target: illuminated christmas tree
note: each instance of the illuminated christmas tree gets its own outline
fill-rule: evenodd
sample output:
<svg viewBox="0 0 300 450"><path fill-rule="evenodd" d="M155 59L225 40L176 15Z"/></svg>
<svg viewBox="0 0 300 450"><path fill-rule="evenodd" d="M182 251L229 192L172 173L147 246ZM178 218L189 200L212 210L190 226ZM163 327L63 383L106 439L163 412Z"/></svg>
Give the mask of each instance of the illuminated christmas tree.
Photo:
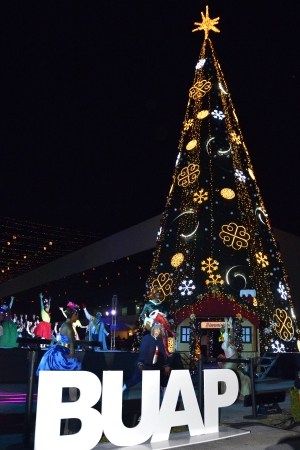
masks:
<svg viewBox="0 0 300 450"><path fill-rule="evenodd" d="M206 15L202 13L202 20L193 31L203 30L205 35L199 58L196 65L194 79L188 94L188 100L173 177L157 239L157 244L147 284L148 293L154 287L159 287L163 297L164 306L179 324L188 317L235 317L240 327L241 317L246 318L260 330L261 350L269 352L278 351L297 351L296 339L299 334L286 272L270 224L233 103L226 82L211 41L208 35L210 30L220 32L216 27L219 19L210 19L207 6ZM194 338L192 353L197 353L199 348Z"/></svg>

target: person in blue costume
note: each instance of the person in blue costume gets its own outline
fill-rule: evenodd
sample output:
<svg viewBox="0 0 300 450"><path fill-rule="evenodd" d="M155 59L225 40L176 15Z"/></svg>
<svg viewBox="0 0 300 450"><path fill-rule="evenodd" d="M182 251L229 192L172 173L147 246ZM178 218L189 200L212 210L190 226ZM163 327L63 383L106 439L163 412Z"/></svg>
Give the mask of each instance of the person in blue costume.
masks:
<svg viewBox="0 0 300 450"><path fill-rule="evenodd" d="M122 391L133 386L142 380L142 370L160 370L160 383L163 395L167 384L167 378L170 373L171 368L168 363L168 360L161 337L163 332L163 326L159 323L153 323L150 334L144 336L141 341L138 359L135 364L135 371L132 377L125 382Z"/></svg>
<svg viewBox="0 0 300 450"><path fill-rule="evenodd" d="M75 348L74 344L75 336L72 324L78 319L79 306L69 301L65 312L67 319L61 326L59 338L56 344L52 345L46 352L41 360L36 373L38 377L40 370L81 370L81 363L75 356Z"/></svg>
<svg viewBox="0 0 300 450"><path fill-rule="evenodd" d="M100 343L100 347L94 347L94 351L98 352L102 350L107 352L106 336L110 335L105 328L105 324L102 320L102 314L98 311L94 317L87 311L86 304L82 303L83 310L87 319L89 320L88 333L89 341L95 341Z"/></svg>
<svg viewBox="0 0 300 450"><path fill-rule="evenodd" d="M59 338L56 344L52 345L46 352L42 358L36 371L36 375L39 376L39 372L43 370L64 371L82 370L82 364L75 355L75 345L74 347L75 335L74 330L72 325L78 320L79 306L69 301L65 313L68 319L61 325ZM77 433L76 419L68 419L68 426L67 434L72 434ZM77 401L77 388L73 387L69 387L69 396L71 401Z"/></svg>

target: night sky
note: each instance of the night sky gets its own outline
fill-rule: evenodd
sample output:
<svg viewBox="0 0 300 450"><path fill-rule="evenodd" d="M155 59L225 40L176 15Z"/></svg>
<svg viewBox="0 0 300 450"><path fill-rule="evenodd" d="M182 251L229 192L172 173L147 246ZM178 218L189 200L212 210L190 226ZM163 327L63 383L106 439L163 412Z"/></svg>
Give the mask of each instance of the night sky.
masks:
<svg viewBox="0 0 300 450"><path fill-rule="evenodd" d="M203 32L191 33L195 22L201 22L200 10L205 12L206 2L193 0L155 0L48 1L30 2L5 0L0 3L0 49L1 71L0 95L2 111L1 128L1 215L56 226L96 232L107 236L148 219L162 212L171 182L188 95L204 36ZM298 144L300 75L299 70L299 29L300 1L294 0L276 2L266 1L214 0L209 6L210 18L220 17L219 25L220 33L209 32L228 86L272 226L299 235L300 214L297 202L300 194Z"/></svg>

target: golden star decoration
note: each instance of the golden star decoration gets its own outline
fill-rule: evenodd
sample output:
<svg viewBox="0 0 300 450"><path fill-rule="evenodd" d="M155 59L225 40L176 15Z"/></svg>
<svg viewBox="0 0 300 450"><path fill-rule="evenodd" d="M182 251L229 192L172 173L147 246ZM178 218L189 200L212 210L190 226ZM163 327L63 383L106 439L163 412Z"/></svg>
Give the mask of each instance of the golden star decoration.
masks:
<svg viewBox="0 0 300 450"><path fill-rule="evenodd" d="M196 22L193 24L197 26L196 30L195 28L192 32L204 30L205 34L205 40L206 38L207 40L209 31L211 30L219 33L220 31L219 29L214 26L218 24L219 18L220 17L218 17L214 19L210 19L208 6L206 6L206 16L204 16L203 12L201 12L202 20L201 24Z"/></svg>

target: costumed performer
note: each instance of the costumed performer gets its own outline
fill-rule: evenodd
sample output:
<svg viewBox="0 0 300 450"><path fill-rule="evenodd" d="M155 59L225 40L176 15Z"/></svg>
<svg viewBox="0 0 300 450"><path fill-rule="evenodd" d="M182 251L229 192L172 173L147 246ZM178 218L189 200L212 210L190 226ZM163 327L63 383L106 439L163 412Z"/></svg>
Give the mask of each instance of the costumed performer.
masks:
<svg viewBox="0 0 300 450"><path fill-rule="evenodd" d="M42 321L38 323L38 324L35 329L34 333L36 337L39 337L45 339L51 339L52 335L50 322L51 318L50 308L51 298L43 300L43 296L41 292L40 295L41 317Z"/></svg>
<svg viewBox="0 0 300 450"><path fill-rule="evenodd" d="M87 329L88 327L87 325L85 326L82 325L79 319L77 319L75 323L72 324L76 340L80 340L80 338L76 329L77 327ZM59 307L59 308L64 316L66 319L67 317L63 307Z"/></svg>
<svg viewBox="0 0 300 450"><path fill-rule="evenodd" d="M15 297L11 296L11 299L9 305L7 305L7 303L5 301L1 300L0 307L2 307L4 312L4 320L7 321L13 321L12 313L11 308L12 310L12 307Z"/></svg>
<svg viewBox="0 0 300 450"><path fill-rule="evenodd" d="M43 356L36 371L36 375L39 376L39 372L43 370L60 370L65 371L82 370L82 364L75 355L75 348L74 344L75 336L72 324L78 320L79 306L71 302L69 302L65 311L67 319L62 325L60 329L60 332L57 343L48 348L46 352ZM71 401L77 401L77 388L73 387L69 387L69 396ZM76 432L76 421L70 418L68 423L69 429L68 434L72 434Z"/></svg>
<svg viewBox="0 0 300 450"><path fill-rule="evenodd" d="M163 326L159 323L153 323L150 334L144 336L141 341L140 345L139 356L135 364L135 370L133 376L124 383L122 391L133 386L142 380L142 370L160 370L160 384L163 395L167 384L167 378L172 368L169 366L163 343L161 338L163 334Z"/></svg>
<svg viewBox="0 0 300 450"><path fill-rule="evenodd" d="M3 348L14 348L18 347L17 339L18 337L18 333L16 325L12 320L7 321L6 318L7 305L3 304L0 307L0 347Z"/></svg>
<svg viewBox="0 0 300 450"><path fill-rule="evenodd" d="M237 348L235 347L232 332L233 334L233 327L232 318L229 319L225 318L225 329L222 338L223 342L221 346L224 352L226 359L239 359ZM243 399L245 395L249 395L251 392L251 382L250 377L244 374L242 370L238 369L238 363L234 362L227 362L223 363L219 363L219 367L234 370L238 376L239 382L239 399ZM222 381L221 386L221 390L223 394L224 388L224 384Z"/></svg>
<svg viewBox="0 0 300 450"><path fill-rule="evenodd" d="M100 347L94 347L94 351L107 350L106 338L109 334L105 328L105 324L102 320L102 314L98 311L95 316L92 316L87 310L86 306L83 302L82 305L86 317L89 321L88 332L88 337L89 341L94 341L100 343Z"/></svg>
<svg viewBox="0 0 300 450"><path fill-rule="evenodd" d="M176 337L176 333L173 329L167 318L168 314L163 303L163 295L160 289L156 287L151 289L149 296L149 301L145 304L141 313L141 319L145 328L149 331L153 323L160 323L163 328L162 338L165 351L166 355L170 356L171 354L168 349L168 336ZM172 326L176 325L175 324L172 318Z"/></svg>

